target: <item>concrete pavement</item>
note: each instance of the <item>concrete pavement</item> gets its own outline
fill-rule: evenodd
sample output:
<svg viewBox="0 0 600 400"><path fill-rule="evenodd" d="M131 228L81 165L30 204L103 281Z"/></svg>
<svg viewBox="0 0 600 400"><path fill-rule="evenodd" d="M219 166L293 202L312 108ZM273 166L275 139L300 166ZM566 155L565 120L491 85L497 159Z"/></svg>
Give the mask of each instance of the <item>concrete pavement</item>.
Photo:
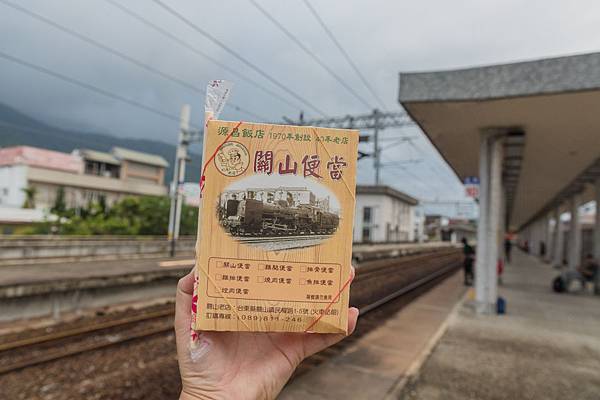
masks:
<svg viewBox="0 0 600 400"><path fill-rule="evenodd" d="M465 303L421 371L418 379L407 387L400 398L404 400L469 400L533 399L556 400L572 399L585 400L600 399L600 297L591 295L591 291L562 294L552 293L551 280L559 273L555 269L522 252L516 252L512 265L505 269L504 285L499 287L499 292L507 301L507 314L503 316L484 316L475 314L471 305Z"/></svg>
<svg viewBox="0 0 600 400"><path fill-rule="evenodd" d="M285 388L279 398L284 400L307 399L385 399L399 391L406 379L416 370L444 328L444 324L456 303L461 299L464 292L461 273L457 273L411 303L393 316L382 322L381 326L369 332L347 348L343 352L296 379Z"/></svg>

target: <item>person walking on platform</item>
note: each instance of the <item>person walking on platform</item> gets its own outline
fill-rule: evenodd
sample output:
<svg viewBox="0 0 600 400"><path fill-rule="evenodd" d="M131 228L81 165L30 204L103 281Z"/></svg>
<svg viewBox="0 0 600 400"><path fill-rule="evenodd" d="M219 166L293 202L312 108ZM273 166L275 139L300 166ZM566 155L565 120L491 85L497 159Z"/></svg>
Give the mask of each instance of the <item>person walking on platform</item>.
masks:
<svg viewBox="0 0 600 400"><path fill-rule="evenodd" d="M473 267L475 256L475 251L473 247L469 245L467 240L468 239L464 238L460 241L463 243L463 248L464 260L463 264L464 272L464 284L470 287L473 283L474 277L474 265Z"/></svg>
<svg viewBox="0 0 600 400"><path fill-rule="evenodd" d="M509 236L506 236L504 243L504 247L505 257L507 263L511 263L511 256L512 246L512 242Z"/></svg>

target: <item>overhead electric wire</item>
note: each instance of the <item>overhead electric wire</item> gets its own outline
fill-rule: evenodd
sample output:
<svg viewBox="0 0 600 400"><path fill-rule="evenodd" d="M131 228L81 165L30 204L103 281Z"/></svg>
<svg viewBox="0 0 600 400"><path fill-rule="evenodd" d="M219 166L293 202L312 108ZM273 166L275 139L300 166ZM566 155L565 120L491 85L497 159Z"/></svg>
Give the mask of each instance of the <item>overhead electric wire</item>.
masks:
<svg viewBox="0 0 600 400"><path fill-rule="evenodd" d="M434 168L439 165L437 165L434 161L434 165L428 164L427 164L432 172L434 173L434 176L440 176L441 174L441 180L444 185L448 188L453 191L457 189L450 184L443 176L445 173L445 171L439 171L441 170ZM424 157L425 157L425 153L424 152L421 148L417 146L411 141L410 140L409 144L411 147Z"/></svg>
<svg viewBox="0 0 600 400"><path fill-rule="evenodd" d="M0 3L25 14L32 18L51 26L56 29L80 40L88 44L107 52L141 68L157 75L165 79L178 84L188 89L200 93L205 97L206 93L203 88L191 84L180 78L162 71L136 59L124 53L71 29L35 12L16 4L10 2L6 0L0 0ZM235 109L250 116L264 120L268 119L245 109L229 101L229 105Z"/></svg>
<svg viewBox="0 0 600 400"><path fill-rule="evenodd" d="M10 61L14 63L67 82L94 92L103 96L126 103L130 105L161 116L168 119L180 122L180 117L143 104L114 93L110 92L98 87L79 80L62 74L57 72L21 59L6 53L0 50L0 58Z"/></svg>
<svg viewBox="0 0 600 400"><path fill-rule="evenodd" d="M398 138L391 143L387 144L386 144L384 148L380 149L380 152L386 151L401 144L408 142L410 142L414 139L410 137L400 137L402 138Z"/></svg>
<svg viewBox="0 0 600 400"><path fill-rule="evenodd" d="M294 91L265 72L259 67L228 46L211 34L204 30L180 13L160 0L151 0L156 4L191 28L215 44L246 65L272 83L277 86L314 111L324 117L328 116L310 102L302 97Z"/></svg>
<svg viewBox="0 0 600 400"><path fill-rule="evenodd" d="M425 191L429 191L433 190L435 193L435 189L429 185L425 184L422 179L415 175L414 173L404 166L400 165L397 165L396 167L392 169L388 169L388 172L390 172L397 177L400 177L397 172L398 169L402 170L405 174L404 177L409 176L415 182L421 186ZM386 161L394 161L392 159L381 157Z"/></svg>
<svg viewBox="0 0 600 400"><path fill-rule="evenodd" d="M407 189L402 186L403 188L402 190L410 193L415 197L422 197L419 195L425 193L428 195L432 194L437 195L434 189L428 186L424 186L420 181L416 181L423 187L421 188L416 185L411 185L411 188ZM391 172L392 177L390 178L395 178L405 180L408 174L401 174L399 170L395 170ZM393 181L391 182L386 178L383 179L393 186L396 182ZM406 173L408 171L405 169L401 169Z"/></svg>
<svg viewBox="0 0 600 400"><path fill-rule="evenodd" d="M370 110L373 106L361 96L334 71L313 52L309 49L293 34L278 21L265 9L254 0L249 1L268 19L286 35L291 40L297 45L310 57L326 71L364 105ZM160 0L153 0L156 1Z"/></svg>
<svg viewBox="0 0 600 400"><path fill-rule="evenodd" d="M309 0L303 0L304 3L314 17L338 49L366 87L382 108L386 112L386 106L356 65L350 56L343 47L339 41L338 41L333 33L327 26L314 7L310 4Z"/></svg>
<svg viewBox="0 0 600 400"><path fill-rule="evenodd" d="M197 55L206 59L223 69L226 70L259 89L285 103L296 110L302 109L302 107L290 101L276 92L266 87L255 80L241 73L237 70L221 62L173 34L128 8L114 0L104 0L109 4L119 9L124 13L135 19L139 22L151 28L189 50Z"/></svg>

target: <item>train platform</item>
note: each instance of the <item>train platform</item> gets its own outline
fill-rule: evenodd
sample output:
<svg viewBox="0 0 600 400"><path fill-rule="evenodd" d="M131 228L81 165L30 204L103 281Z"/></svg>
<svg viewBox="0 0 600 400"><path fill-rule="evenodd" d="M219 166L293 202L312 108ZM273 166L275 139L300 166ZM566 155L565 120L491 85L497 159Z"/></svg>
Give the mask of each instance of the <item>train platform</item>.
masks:
<svg viewBox="0 0 600 400"><path fill-rule="evenodd" d="M433 252L446 249L457 246L457 244L446 242L437 241L435 242L413 243L358 243L353 245L353 260L357 263L384 258L397 257L428 252Z"/></svg>
<svg viewBox="0 0 600 400"><path fill-rule="evenodd" d="M279 398L284 400L307 399L378 399L391 398L400 391L406 381L417 369L445 329L447 319L456 305L463 297L466 290L462 283L462 276L459 271L382 322L380 326L370 331L353 342L339 354L325 361L317 367L298 377L285 387Z"/></svg>
<svg viewBox="0 0 600 400"><path fill-rule="evenodd" d="M33 260L24 257L20 264L13 258L10 264L0 265L0 305L3 309L0 321L12 321L20 319L49 316L56 317L66 312L73 312L127 302L142 301L147 298L164 297L173 297L176 282L192 268L194 263L193 256L184 251L180 257L172 258L145 255L141 258L127 259L96 260L87 258L77 261L62 259L60 263L56 257L40 257ZM437 251L447 249L450 245L446 243L410 244L403 243L383 245L358 245L357 250L364 261Z"/></svg>
<svg viewBox="0 0 600 400"><path fill-rule="evenodd" d="M0 266L0 305L3 311L0 316L0 321L8 321L27 318L50 316L56 317L67 312L77 312L84 309L103 307L114 304L147 300L153 298L174 297L177 280L191 270L194 260L188 256L174 259L166 258L100 261L85 261L46 265L37 263L17 266Z"/></svg>
<svg viewBox="0 0 600 400"><path fill-rule="evenodd" d="M465 399L491 400L512 399L597 399L600 391L600 297L591 295L591 290L565 294L557 294L551 291L551 281L559 273L554 268L523 252L516 252L512 263L505 269L503 284L499 286L499 295L505 298L507 303L507 314L500 316L485 316L476 314L468 300L458 309L447 330L422 368L417 379L408 384L400 398L404 400Z"/></svg>
<svg viewBox="0 0 600 400"><path fill-rule="evenodd" d="M163 257L159 258L128 260L112 260L67 262L59 264L27 264L16 266L0 266L0 287L60 282L74 279L81 280L97 278L108 278L120 276L125 274L164 271L169 269L185 267L191 269L194 263L192 257L186 256L172 259Z"/></svg>

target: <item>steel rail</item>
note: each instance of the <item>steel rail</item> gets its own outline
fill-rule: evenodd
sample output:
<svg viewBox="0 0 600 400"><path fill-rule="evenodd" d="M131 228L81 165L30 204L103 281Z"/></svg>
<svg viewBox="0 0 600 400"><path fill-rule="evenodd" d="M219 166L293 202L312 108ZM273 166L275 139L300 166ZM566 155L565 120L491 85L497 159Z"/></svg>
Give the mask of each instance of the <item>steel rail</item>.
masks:
<svg viewBox="0 0 600 400"><path fill-rule="evenodd" d="M443 268L432 273L407 285L392 293L374 302L360 308L360 315L364 315L401 296L406 294L448 273L459 268L458 264L453 263Z"/></svg>
<svg viewBox="0 0 600 400"><path fill-rule="evenodd" d="M74 336L101 330L125 325L136 322L167 316L173 315L173 310L162 310L140 315L107 321L102 322L69 329L62 331L46 334L39 336L21 339L5 343L0 343L0 352L27 346L41 344L49 341L62 339L67 337Z"/></svg>
<svg viewBox="0 0 600 400"><path fill-rule="evenodd" d="M166 326L150 328L122 337L117 340L108 340L98 343L92 343L78 347L73 349L63 350L48 353L29 360L26 359L15 363L4 366L0 366L0 375L7 373L16 371L47 362L56 360L90 351L112 346L113 345L122 343L136 339L147 337L152 335L169 331L173 331L173 324L169 322Z"/></svg>
<svg viewBox="0 0 600 400"><path fill-rule="evenodd" d="M27 359L11 364L0 367L0 375L48 362L90 351L97 350L133 340L174 330L171 322L163 326L149 328L113 339L100 342L86 344L70 349L63 349L45 354L32 359ZM0 351L5 351L65 338L109 328L126 325L133 322L137 322L166 316L170 316L174 314L173 310L163 310L143 315L76 328L32 338L23 339L0 345ZM360 315L363 316L387 303L411 292L458 268L460 264L453 262L425 276L374 302L360 308ZM391 268L398 264L391 264Z"/></svg>

